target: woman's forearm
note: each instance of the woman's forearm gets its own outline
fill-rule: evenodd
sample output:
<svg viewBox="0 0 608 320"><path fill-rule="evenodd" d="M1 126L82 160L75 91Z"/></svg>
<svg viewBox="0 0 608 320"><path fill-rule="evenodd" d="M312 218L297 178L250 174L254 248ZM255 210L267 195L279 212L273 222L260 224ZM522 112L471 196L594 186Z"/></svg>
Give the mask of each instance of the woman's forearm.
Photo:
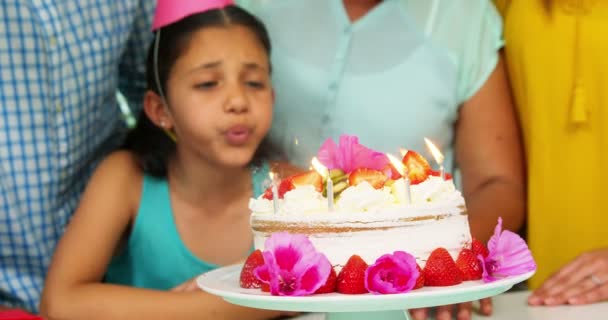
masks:
<svg viewBox="0 0 608 320"><path fill-rule="evenodd" d="M269 319L281 316L281 312L247 308L229 304L220 298L204 292L184 292L180 293L150 290L104 284L85 284L71 287L69 293L57 294L43 298L41 311L47 320L78 320L82 319L95 320L124 320L140 319L155 320L178 319L182 320L219 319Z"/></svg>
<svg viewBox="0 0 608 320"><path fill-rule="evenodd" d="M489 180L469 195L465 196L472 235L479 240L485 242L490 238L494 231L498 217L503 217L503 228L516 232L521 228L525 219L525 187L519 183L503 178L498 177Z"/></svg>

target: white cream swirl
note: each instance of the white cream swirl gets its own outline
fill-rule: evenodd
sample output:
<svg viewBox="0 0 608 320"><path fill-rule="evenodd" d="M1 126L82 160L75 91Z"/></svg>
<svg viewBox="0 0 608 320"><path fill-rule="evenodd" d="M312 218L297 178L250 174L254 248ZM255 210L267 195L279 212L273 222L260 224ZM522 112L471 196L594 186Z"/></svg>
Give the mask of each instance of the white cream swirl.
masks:
<svg viewBox="0 0 608 320"><path fill-rule="evenodd" d="M327 200L311 185L309 185L296 187L295 189L289 191L284 194L284 199L279 199L277 204L278 210L277 214L286 215L294 215L316 213L322 213L327 212ZM274 205L272 200L267 200L261 196L256 199L250 199L249 204L250 210L255 213L274 213Z"/></svg>
<svg viewBox="0 0 608 320"><path fill-rule="evenodd" d="M299 216L300 215L368 213L379 214L383 213L402 212L404 207L426 208L428 204L455 206L464 205L464 200L460 192L456 190L452 180L443 180L438 177L432 176L420 184L412 185L410 190L412 203L408 205L405 200L405 184L402 178L397 180L390 186L379 189L375 189L365 181L357 185L346 188L338 197L335 206L335 212L329 212L327 198L323 197L312 185L300 186L284 194L284 199L280 199L277 205L279 215ZM260 197L256 199L250 199L249 208L256 214L271 214L275 211L273 201Z"/></svg>
<svg viewBox="0 0 608 320"><path fill-rule="evenodd" d="M412 200L413 204L422 203L450 201L455 200L454 196L461 198L460 192L456 190L452 180L444 180L439 177L431 176L426 180L419 184L411 186Z"/></svg>
<svg viewBox="0 0 608 320"><path fill-rule="evenodd" d="M285 193L283 201L281 201L279 211L282 214L303 214L327 212L327 200L311 185L297 187L294 189Z"/></svg>
<svg viewBox="0 0 608 320"><path fill-rule="evenodd" d="M392 203L393 201L393 197L390 192L390 188L377 189L373 188L368 182L365 181L355 186L350 187L344 190L340 195L336 205L337 211L346 211L350 212L357 211L374 211Z"/></svg>

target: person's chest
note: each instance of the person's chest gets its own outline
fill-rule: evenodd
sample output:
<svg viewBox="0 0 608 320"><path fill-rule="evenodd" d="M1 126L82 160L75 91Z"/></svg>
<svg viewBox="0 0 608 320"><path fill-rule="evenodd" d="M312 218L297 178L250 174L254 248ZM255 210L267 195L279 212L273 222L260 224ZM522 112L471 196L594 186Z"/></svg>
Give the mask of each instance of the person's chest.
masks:
<svg viewBox="0 0 608 320"><path fill-rule="evenodd" d="M305 9L293 3L276 11L269 9L261 14L262 18L268 25L273 41L273 82L276 92L275 117L271 136L300 164L310 159L322 141L329 136L335 138L344 133L357 135L366 143L384 152L396 152L400 146L420 150L424 148L422 137L427 136L434 138L443 146L450 144L453 124L457 117L458 100L457 96L458 68L448 53L430 40L398 1L389 1L377 6L354 24L349 21L340 1L313 2L306 9L316 15L297 15Z"/></svg>
<svg viewBox="0 0 608 320"><path fill-rule="evenodd" d="M601 126L597 121L604 117L603 104L604 89L608 81L608 72L601 72L608 69L608 61L604 57L608 47L608 39L602 35L608 32L608 3L604 1L551 1L548 7L545 1L536 0L532 1L512 0L506 8L505 17L505 31L506 51L511 79L523 120L525 130L540 130L550 132L547 128L565 128L573 124L577 125L591 123L592 128ZM549 107L551 112L547 113Z"/></svg>
<svg viewBox="0 0 608 320"><path fill-rule="evenodd" d="M208 209L192 206L174 199L172 204L175 226L183 245L195 256L202 261L216 265L225 265L237 262L243 259L251 250L253 241L250 223L250 211L248 207L249 196L237 200L220 208L214 209Z"/></svg>

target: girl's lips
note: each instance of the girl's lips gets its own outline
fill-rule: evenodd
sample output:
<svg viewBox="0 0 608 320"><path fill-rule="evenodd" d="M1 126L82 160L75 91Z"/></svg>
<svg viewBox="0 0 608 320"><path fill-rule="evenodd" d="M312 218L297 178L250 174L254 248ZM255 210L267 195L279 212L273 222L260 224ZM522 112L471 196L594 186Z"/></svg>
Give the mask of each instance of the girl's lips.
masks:
<svg viewBox="0 0 608 320"><path fill-rule="evenodd" d="M228 144L235 146L239 146L244 144L248 142L249 138L251 135L251 131L248 127L242 126L235 126L226 131L225 136Z"/></svg>

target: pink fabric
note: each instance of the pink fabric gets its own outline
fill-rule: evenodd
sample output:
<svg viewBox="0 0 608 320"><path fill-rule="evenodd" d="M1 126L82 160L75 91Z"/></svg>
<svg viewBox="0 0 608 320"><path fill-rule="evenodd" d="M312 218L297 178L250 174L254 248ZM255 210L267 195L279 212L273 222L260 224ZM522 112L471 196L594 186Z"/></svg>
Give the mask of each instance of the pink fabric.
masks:
<svg viewBox="0 0 608 320"><path fill-rule="evenodd" d="M178 21L187 16L213 9L223 8L234 4L233 0L158 0L155 14L152 26L152 31L155 31L162 27Z"/></svg>
<svg viewBox="0 0 608 320"><path fill-rule="evenodd" d="M33 315L21 310L9 310L5 311L0 311L0 320L43 320L43 318L35 315Z"/></svg>

